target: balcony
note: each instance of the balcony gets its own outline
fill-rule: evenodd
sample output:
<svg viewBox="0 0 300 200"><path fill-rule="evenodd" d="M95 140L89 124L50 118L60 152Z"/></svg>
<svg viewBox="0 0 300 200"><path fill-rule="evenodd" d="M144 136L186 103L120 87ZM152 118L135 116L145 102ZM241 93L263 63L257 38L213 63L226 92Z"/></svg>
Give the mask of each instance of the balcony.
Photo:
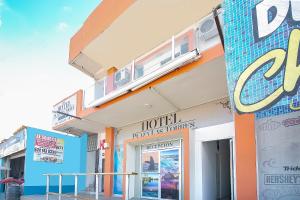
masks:
<svg viewBox="0 0 300 200"><path fill-rule="evenodd" d="M202 52L220 43L218 32L214 19L213 14L211 14L194 24L180 33L174 36L149 52L135 59L111 75L97 81L90 87L84 90L83 107L85 109L99 106L124 94L136 90L153 81L189 63L201 58L201 52ZM219 13L222 13L220 9Z"/></svg>

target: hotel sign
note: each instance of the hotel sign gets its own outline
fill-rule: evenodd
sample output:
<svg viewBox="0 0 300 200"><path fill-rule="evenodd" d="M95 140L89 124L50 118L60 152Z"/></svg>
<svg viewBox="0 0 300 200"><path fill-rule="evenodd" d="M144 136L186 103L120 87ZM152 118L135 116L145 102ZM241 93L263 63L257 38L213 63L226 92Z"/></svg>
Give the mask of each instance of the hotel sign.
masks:
<svg viewBox="0 0 300 200"><path fill-rule="evenodd" d="M77 112L77 95L74 95L69 98L61 102L53 107L53 111L59 111L59 112L68 114L74 116L76 116ZM70 116L57 113L53 113L53 127L60 125L72 119L74 119Z"/></svg>
<svg viewBox="0 0 300 200"><path fill-rule="evenodd" d="M151 119L142 122L141 125L141 132L138 132L133 134L133 138L138 138L157 134L161 134L166 133L172 131L188 128L194 129L195 125L195 120L190 120L184 121L179 118L178 119L177 113L172 113L170 114Z"/></svg>
<svg viewBox="0 0 300 200"><path fill-rule="evenodd" d="M294 111L300 110L300 94L299 90L300 78L299 50L300 38L300 1L296 0L258 0L240 0L236 1L228 0L224 3L226 12L225 17L225 49L228 81L233 103L238 113L256 113L258 117L263 117L287 113Z"/></svg>

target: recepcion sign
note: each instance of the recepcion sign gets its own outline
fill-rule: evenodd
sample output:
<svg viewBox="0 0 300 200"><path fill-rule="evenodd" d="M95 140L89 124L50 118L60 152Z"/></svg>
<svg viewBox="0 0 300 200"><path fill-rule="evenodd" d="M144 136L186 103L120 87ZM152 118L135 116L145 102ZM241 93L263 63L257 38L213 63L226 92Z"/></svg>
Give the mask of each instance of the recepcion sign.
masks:
<svg viewBox="0 0 300 200"><path fill-rule="evenodd" d="M64 152L64 140L39 134L38 133L35 137L34 152L34 156L33 160L35 161L50 162L57 163L61 163L63 162Z"/></svg>

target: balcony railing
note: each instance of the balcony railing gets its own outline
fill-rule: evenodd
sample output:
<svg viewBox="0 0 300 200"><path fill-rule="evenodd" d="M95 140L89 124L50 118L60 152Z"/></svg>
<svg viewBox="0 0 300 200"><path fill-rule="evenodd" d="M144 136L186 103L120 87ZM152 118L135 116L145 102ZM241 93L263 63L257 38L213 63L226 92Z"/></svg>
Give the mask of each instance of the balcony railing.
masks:
<svg viewBox="0 0 300 200"><path fill-rule="evenodd" d="M128 92L139 88L189 62L192 62L200 57L200 52L205 50L221 42L220 41L218 33L212 13L199 22L193 25L177 35L173 37L156 48L142 56L134 60L113 74L95 82L95 84L84 90L84 108L89 108L101 105L102 104Z"/></svg>

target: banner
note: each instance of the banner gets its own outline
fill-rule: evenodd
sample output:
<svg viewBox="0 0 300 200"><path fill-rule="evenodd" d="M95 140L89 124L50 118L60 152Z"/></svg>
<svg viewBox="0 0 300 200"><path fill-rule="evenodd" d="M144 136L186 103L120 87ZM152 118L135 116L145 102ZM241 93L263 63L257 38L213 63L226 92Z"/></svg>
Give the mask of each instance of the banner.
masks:
<svg viewBox="0 0 300 200"><path fill-rule="evenodd" d="M38 134L35 137L34 156L34 161L50 162L57 163L61 163L63 162L64 150L64 140L53 137L46 136Z"/></svg>
<svg viewBox="0 0 300 200"><path fill-rule="evenodd" d="M25 140L26 136L26 130L25 128L16 133L11 137L1 144L0 145L0 158L5 157L10 155L21 151L25 149L26 148L26 144Z"/></svg>
<svg viewBox="0 0 300 200"><path fill-rule="evenodd" d="M299 55L300 27L300 4L298 0L225 0L224 5L225 13L224 18L225 52L228 84L232 103L238 113L255 113L257 118L261 118L278 115L300 110L300 100L299 83L300 71L298 53Z"/></svg>

